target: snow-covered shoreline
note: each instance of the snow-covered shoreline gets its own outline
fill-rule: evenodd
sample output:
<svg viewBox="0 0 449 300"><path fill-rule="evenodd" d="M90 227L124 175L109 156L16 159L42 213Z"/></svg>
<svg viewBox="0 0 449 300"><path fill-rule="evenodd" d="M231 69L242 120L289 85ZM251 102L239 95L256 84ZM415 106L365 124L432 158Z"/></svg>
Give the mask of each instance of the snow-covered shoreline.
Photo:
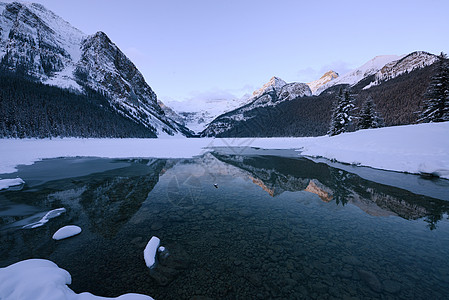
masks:
<svg viewBox="0 0 449 300"><path fill-rule="evenodd" d="M449 122L409 125L365 130L333 136L289 138L246 138L224 139L201 138L193 139L83 139L76 138L52 139L0 139L0 173L14 173L18 165L29 165L42 159L64 157L142 158L188 158L202 154L214 147L254 147L266 149L298 149L298 155L317 157L322 157L335 161L386 170L419 174L426 173L449 179Z"/></svg>

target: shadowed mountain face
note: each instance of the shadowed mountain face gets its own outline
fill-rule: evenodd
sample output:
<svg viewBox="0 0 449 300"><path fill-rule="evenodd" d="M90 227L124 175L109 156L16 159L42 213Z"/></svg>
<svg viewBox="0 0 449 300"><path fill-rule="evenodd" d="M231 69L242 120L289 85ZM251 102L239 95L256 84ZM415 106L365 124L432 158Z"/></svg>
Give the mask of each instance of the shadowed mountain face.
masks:
<svg viewBox="0 0 449 300"><path fill-rule="evenodd" d="M190 135L189 130L166 116L158 104L156 94L147 83L143 76L130 59L101 31L89 36L83 33L40 4L15 2L11 3L0 3L0 70L7 71L42 83L85 94L91 89L107 97L109 106L124 117L143 126L154 135L173 135L177 134Z"/></svg>

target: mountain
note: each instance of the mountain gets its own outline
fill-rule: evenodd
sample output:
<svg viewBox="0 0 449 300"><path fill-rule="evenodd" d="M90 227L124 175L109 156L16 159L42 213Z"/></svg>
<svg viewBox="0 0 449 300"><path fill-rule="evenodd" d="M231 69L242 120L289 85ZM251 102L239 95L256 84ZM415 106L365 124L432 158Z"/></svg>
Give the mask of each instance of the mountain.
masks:
<svg viewBox="0 0 449 300"><path fill-rule="evenodd" d="M402 74L410 72L430 65L434 63L438 60L437 56L423 51L416 51L407 55L400 59L391 62L387 64L377 72L376 72L374 81L362 89L367 89L373 86L378 85L382 82L392 79Z"/></svg>
<svg viewBox="0 0 449 300"><path fill-rule="evenodd" d="M316 90L314 94L318 95L325 90L330 87L341 84L355 85L356 84L363 79L367 77L375 74L387 64L393 61L400 59L402 57L395 55L381 55L373 58L363 65L321 86Z"/></svg>
<svg viewBox="0 0 449 300"><path fill-rule="evenodd" d="M202 132L202 136L233 137L264 137L287 136L312 136L325 135L329 128L331 110L337 94L341 87L347 88L355 99L356 107L360 107L366 98L372 98L378 111L384 119L386 126L404 125L416 122L417 118L416 112L420 110L423 97L431 78L435 72L434 63L436 59L435 55L420 51L401 56L380 56L376 57L360 67L342 76L330 80L316 90L315 95L311 96L311 89L307 93L290 94L289 101L284 101L280 95L291 86L302 86L298 83L286 84L280 89L268 88L266 93L261 95L250 103L218 117ZM271 84L267 84L264 88L272 86L276 80L270 80Z"/></svg>
<svg viewBox="0 0 449 300"><path fill-rule="evenodd" d="M325 85L332 80L338 78L339 74L335 72L332 70L331 70L327 72L319 79L306 84L310 87L310 88L313 94L315 94L317 90L321 87Z"/></svg>
<svg viewBox="0 0 449 300"><path fill-rule="evenodd" d="M225 136L236 127L247 123L247 121L259 116L259 109L270 108L266 111L272 112L276 111L276 107L283 103L299 98L312 95L312 92L307 84L294 82L295 83L286 83L281 78L273 77L260 89L255 91L252 96L245 105L222 115L213 120L204 131L201 132L201 136ZM246 136L251 136L253 135L245 131L243 134ZM256 132L253 133L258 136Z"/></svg>
<svg viewBox="0 0 449 300"><path fill-rule="evenodd" d="M158 104L156 95L137 68L109 38L104 32L98 32L92 35L86 35L40 4L12 2L14 3L0 3L0 67L4 70L15 73L42 83L72 90L74 92L84 94L90 89L102 93L108 100L110 107L118 113L134 122L143 126L157 136L182 134L189 135L189 131L181 125L167 117Z"/></svg>
<svg viewBox="0 0 449 300"><path fill-rule="evenodd" d="M218 116L227 112L233 110L246 104L250 101L251 97L250 95L244 95L243 97L230 99L228 98L211 98L206 100L200 99L193 99L186 101L181 101L165 100L166 106L165 104L161 105L166 115L187 127L194 132L198 134L206 128L208 124Z"/></svg>

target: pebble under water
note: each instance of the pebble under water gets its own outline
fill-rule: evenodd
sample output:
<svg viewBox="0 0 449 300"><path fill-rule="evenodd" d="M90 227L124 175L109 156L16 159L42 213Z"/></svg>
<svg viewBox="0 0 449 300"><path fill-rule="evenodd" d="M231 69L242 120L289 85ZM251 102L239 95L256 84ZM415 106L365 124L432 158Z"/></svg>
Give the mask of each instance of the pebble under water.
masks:
<svg viewBox="0 0 449 300"><path fill-rule="evenodd" d="M445 299L449 288L449 201L439 196L449 191L449 181L396 174L406 182L412 177L424 192L417 194L402 187L371 181L340 168L298 157L284 157L272 155L242 155L217 151L190 159L148 159L118 160L91 158L72 158L45 160L30 166L22 166L17 173L0 176L19 177L25 181L24 189L0 191L0 268L31 257L51 260L72 275L71 289L77 292L87 291L100 296L114 297L126 293L143 293L158 299ZM166 250L158 253L156 266L151 270L144 264L143 251L151 236L157 236ZM82 227L80 235L59 241L52 240L52 235L61 227L72 224ZM65 207L65 212L37 228L22 228L25 224L35 222L49 210ZM386 173L370 169L372 176Z"/></svg>

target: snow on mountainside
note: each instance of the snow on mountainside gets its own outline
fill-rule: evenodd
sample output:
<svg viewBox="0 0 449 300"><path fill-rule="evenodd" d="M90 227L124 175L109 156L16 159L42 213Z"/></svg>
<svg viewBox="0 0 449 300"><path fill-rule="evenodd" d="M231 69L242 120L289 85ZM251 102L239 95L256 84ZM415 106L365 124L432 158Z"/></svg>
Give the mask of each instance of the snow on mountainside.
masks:
<svg viewBox="0 0 449 300"><path fill-rule="evenodd" d="M331 70L327 72L319 79L306 84L310 87L310 88L313 94L315 94L318 89L322 86L335 79L340 75L332 70Z"/></svg>
<svg viewBox="0 0 449 300"><path fill-rule="evenodd" d="M398 60L391 62L387 64L375 74L375 81L363 88L366 89L372 86L380 84L383 81L391 79L396 77L404 73L410 72L418 68L423 68L430 65L434 63L438 60L438 56L422 51L417 51L409 54Z"/></svg>
<svg viewBox="0 0 449 300"><path fill-rule="evenodd" d="M375 75L374 81L362 88L366 89L379 84L383 81L392 79L404 73L428 66L437 61L437 56L423 51L417 51L406 55L396 56L398 55L387 55L377 56L360 67L344 75L329 81L326 83L320 86L314 91L315 85L320 79L309 84L313 84L311 88L315 95L318 95L328 88L340 84L347 84L352 86L369 76Z"/></svg>
<svg viewBox="0 0 449 300"><path fill-rule="evenodd" d="M377 56L366 63L360 67L341 76L333 80L332 80L318 88L314 94L318 95L329 87L340 84L345 84L354 85L363 79L371 75L375 74L387 64L393 61L396 61L404 56L390 55L383 55L381 56Z"/></svg>
<svg viewBox="0 0 449 300"><path fill-rule="evenodd" d="M286 83L285 81L275 76L272 77L272 78L259 89L253 92L253 94L252 98L256 98L266 93L273 91L278 92Z"/></svg>
<svg viewBox="0 0 449 300"><path fill-rule="evenodd" d="M232 129L235 124L253 118L247 114L255 109L270 106L275 106L281 102L288 101L298 98L298 97L311 96L312 92L307 84L295 82L291 83L286 83L281 79L273 76L262 88L254 92L252 97L248 101L248 103L229 112L219 116L211 122L205 130L201 132L201 136L215 136L231 129Z"/></svg>
<svg viewBox="0 0 449 300"><path fill-rule="evenodd" d="M200 100L180 101L166 100L165 104L160 104L166 115L187 127L195 133L199 133L205 129L208 124L218 116L225 113L247 104L251 97L247 94L240 98L230 99L216 99Z"/></svg>
<svg viewBox="0 0 449 300"><path fill-rule="evenodd" d="M88 36L72 26L40 4L12 2L14 3L0 3L0 66L9 70L25 74L37 79L43 83L64 88L70 88L82 92L87 88L93 89L101 92L108 96L111 105L117 112L134 121L143 125L158 135L176 135L181 133L188 134L187 130L166 116L158 104L156 95L136 67L105 34L101 32Z"/></svg>

